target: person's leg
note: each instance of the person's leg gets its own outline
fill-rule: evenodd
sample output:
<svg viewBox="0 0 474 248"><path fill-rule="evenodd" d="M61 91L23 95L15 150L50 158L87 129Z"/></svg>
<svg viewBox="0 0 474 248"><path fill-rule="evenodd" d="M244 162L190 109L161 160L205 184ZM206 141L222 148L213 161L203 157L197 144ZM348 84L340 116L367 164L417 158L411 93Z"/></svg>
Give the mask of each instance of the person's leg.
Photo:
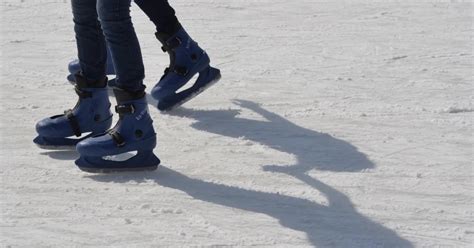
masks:
<svg viewBox="0 0 474 248"><path fill-rule="evenodd" d="M110 172L130 170L155 170L160 161L153 153L156 143L156 136L149 113L143 85L144 71L140 48L133 26L130 15L130 0L97 0L97 8L100 22L112 56L117 74L114 87L114 92L117 102L115 109L119 115L119 119L116 125L106 133L92 137L78 143L76 148L81 156L76 162L80 169L89 172ZM111 160L111 156L137 151L137 154L125 160Z"/></svg>
<svg viewBox="0 0 474 248"><path fill-rule="evenodd" d="M68 65L68 70L70 74L67 77L67 79L71 84L75 84L75 74L80 71L81 71L81 66L79 60L80 59L73 59ZM110 53L107 48L106 68L106 75L114 77L115 75L115 71L112 58L110 57ZM110 77L109 80L111 80Z"/></svg>
<svg viewBox="0 0 474 248"><path fill-rule="evenodd" d="M107 93L105 71L105 43L100 26L97 19L96 4L96 0L72 0L72 8L74 19L78 53L80 60L80 69L75 76L75 90L80 100L73 109L67 110L62 115L58 115L46 118L40 121L36 125L36 130L39 136L34 139L34 143L43 148L63 148L68 147L72 148L80 141L86 138L106 131L112 125L112 115L110 111L110 104ZM78 136L73 139L72 136Z"/></svg>
<svg viewBox="0 0 474 248"><path fill-rule="evenodd" d="M130 0L97 0L97 11L99 15L99 19L110 50L116 72L116 86L124 90L134 92L139 91L143 91L145 87L143 84L144 74L144 67L140 47L132 22L130 14Z"/></svg>
<svg viewBox="0 0 474 248"><path fill-rule="evenodd" d="M181 25L175 15L175 11L169 4L167 0L135 0L136 3L145 13L156 26L157 31L155 35L162 44L162 49L170 54L170 64L156 86L152 90L151 94L159 102L157 107L161 110L170 110L175 107L180 105L194 97L216 82L220 79L220 71L209 66L210 60L206 52L198 46L197 42L191 39L191 38ZM196 73L199 73L199 77L192 87L184 92L178 94L177 91L187 83ZM77 66L70 66L69 68L72 74L71 68L77 68Z"/></svg>
<svg viewBox="0 0 474 248"><path fill-rule="evenodd" d="M175 11L169 4L167 0L136 0L135 2L139 7L149 18L156 26L156 31L159 32L169 33L171 34L176 32L180 27L179 23L175 15ZM68 65L68 69L70 73L67 77L68 81L75 84L74 74L81 70L81 65L77 59L72 61ZM111 75L115 75L115 69L113 65L113 59L111 58L110 49L107 54L106 74ZM98 21L97 22L98 27L100 30L100 25ZM115 84L113 80L111 84ZM100 34L102 35L102 31Z"/></svg>
<svg viewBox="0 0 474 248"><path fill-rule="evenodd" d="M135 0L135 2L139 7L148 17L151 21L155 24L157 32L162 32L172 34L178 31L180 27L180 25L174 10L170 5L167 0Z"/></svg>
<svg viewBox="0 0 474 248"><path fill-rule="evenodd" d="M219 80L221 76L219 70L210 66L210 59L208 55L189 35L176 17L173 9L169 4L167 0L138 0L137 3L155 24L157 28L155 35L162 45L162 51L169 53L170 65L165 70L164 74L152 90L151 94L158 102L157 108L164 111L170 110L180 105L194 97ZM185 91L177 92L194 77L197 73L199 76L192 86Z"/></svg>
<svg viewBox="0 0 474 248"><path fill-rule="evenodd" d="M80 66L82 73L86 79L93 80L97 80L103 78L105 75L106 49L105 39L98 19L96 8L96 0L72 0L72 10L73 14L74 28L76 35L76 41Z"/></svg>

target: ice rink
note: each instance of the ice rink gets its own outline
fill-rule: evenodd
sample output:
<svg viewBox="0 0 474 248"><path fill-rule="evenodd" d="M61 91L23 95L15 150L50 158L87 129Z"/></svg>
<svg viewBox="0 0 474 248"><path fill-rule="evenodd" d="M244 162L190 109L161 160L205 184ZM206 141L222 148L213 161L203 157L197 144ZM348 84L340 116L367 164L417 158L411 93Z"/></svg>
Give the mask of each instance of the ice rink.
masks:
<svg viewBox="0 0 474 248"><path fill-rule="evenodd" d="M176 111L164 114L149 103L159 143L155 151L162 161L158 171L99 175L83 173L75 165L76 151L44 151L33 144L35 122L74 106L76 99L72 86L66 80L68 62L76 56L70 0L4 0L1 4L1 48L0 125L1 221L0 242L2 247L345 247L472 247L474 241L473 128L473 4L468 1L376 1L244 0L170 0L185 28L210 55L212 64L221 69L223 78L220 82ZM134 4L132 14L144 58L148 93L160 77L169 60L154 36L154 26Z"/></svg>

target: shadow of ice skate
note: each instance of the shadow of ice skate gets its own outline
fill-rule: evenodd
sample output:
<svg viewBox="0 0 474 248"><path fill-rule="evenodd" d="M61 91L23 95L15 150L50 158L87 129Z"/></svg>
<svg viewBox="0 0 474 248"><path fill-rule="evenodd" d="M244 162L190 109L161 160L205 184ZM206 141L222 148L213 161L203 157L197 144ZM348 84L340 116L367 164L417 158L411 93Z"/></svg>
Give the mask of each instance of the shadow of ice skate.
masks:
<svg viewBox="0 0 474 248"><path fill-rule="evenodd" d="M243 137L271 148L294 155L297 160L296 164L284 166L266 165L264 170L276 173L284 173L301 181L320 192L327 198L328 204L324 205L305 199L273 193L250 190L192 178L164 166L159 167L158 172L152 173L141 173L106 175L92 175L88 177L94 180L105 182L127 183L132 181L139 182L148 182L153 181L162 186L182 191L196 199L224 206L267 215L277 219L282 226L294 230L304 232L311 244L317 247L414 247L411 243L401 237L395 232L373 221L359 213L347 196L328 185L308 175L307 172L313 169L341 172L355 172L376 166L362 153L349 143L326 134L301 127L263 108L258 104L248 101L239 100L234 102L241 107L251 110L265 118L265 121L253 120L238 117L240 110L195 110L183 108L178 109L167 114L190 118L196 120L192 127L199 130L235 138Z"/></svg>
<svg viewBox="0 0 474 248"><path fill-rule="evenodd" d="M78 152L75 150L59 150L55 151L52 151L42 152L39 154L48 156L51 158L59 160L75 160L80 157L79 156Z"/></svg>

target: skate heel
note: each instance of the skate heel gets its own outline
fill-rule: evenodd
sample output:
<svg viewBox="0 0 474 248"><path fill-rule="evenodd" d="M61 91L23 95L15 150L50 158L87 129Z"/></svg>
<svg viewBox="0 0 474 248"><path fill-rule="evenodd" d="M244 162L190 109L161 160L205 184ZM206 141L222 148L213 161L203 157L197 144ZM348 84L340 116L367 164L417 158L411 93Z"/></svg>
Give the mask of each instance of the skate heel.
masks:
<svg viewBox="0 0 474 248"><path fill-rule="evenodd" d="M205 69L199 72L199 76L196 81L195 85L192 87L196 86L198 88L205 86L209 87L213 84L220 80L221 76L220 70L216 68L209 66L208 65Z"/></svg>

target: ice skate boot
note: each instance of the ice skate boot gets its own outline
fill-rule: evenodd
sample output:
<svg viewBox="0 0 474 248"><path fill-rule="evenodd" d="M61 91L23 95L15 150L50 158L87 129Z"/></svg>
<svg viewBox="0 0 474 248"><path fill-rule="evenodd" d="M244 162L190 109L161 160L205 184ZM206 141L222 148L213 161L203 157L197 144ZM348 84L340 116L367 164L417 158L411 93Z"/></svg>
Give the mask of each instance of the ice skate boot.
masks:
<svg viewBox="0 0 474 248"><path fill-rule="evenodd" d="M68 64L68 69L70 74L67 76L67 80L72 84L75 84L75 77L74 75L80 71L81 71L81 69L80 64L78 59L75 59ZM106 74L110 76L115 76L115 71L113 63L113 60L110 53L108 49L107 50L106 70ZM113 80L115 79L110 79Z"/></svg>
<svg viewBox="0 0 474 248"><path fill-rule="evenodd" d="M46 149L73 149L78 142L86 138L103 132L110 128L112 124L112 114L110 111L110 104L106 86L107 78L94 82L85 79L81 74L77 74L75 90L79 98L78 102L73 109L67 110L62 115L58 115L43 119L36 124L36 129L38 136L32 141L40 147Z"/></svg>
<svg viewBox="0 0 474 248"><path fill-rule="evenodd" d="M170 55L170 65L165 71L163 76L151 92L152 97L158 101L158 109L162 111L167 111L179 106L197 95L215 83L220 79L221 75L219 70L210 66L210 61L209 57L205 51L199 47L197 43L187 34L185 30L181 27L175 34L171 35L159 32L155 34L157 38L163 45L162 50ZM200 73L195 83L187 89L180 92L176 92L182 87L198 73Z"/></svg>
<svg viewBox="0 0 474 248"><path fill-rule="evenodd" d="M75 161L76 165L83 171L94 173L106 173L128 171L155 170L161 161L154 155L153 150L156 145L156 136L148 110L146 98L144 92L136 93L131 93L114 87L114 93L118 103L115 109L120 117L116 125L105 133L88 138L77 144L76 149L80 154L80 158Z"/></svg>

